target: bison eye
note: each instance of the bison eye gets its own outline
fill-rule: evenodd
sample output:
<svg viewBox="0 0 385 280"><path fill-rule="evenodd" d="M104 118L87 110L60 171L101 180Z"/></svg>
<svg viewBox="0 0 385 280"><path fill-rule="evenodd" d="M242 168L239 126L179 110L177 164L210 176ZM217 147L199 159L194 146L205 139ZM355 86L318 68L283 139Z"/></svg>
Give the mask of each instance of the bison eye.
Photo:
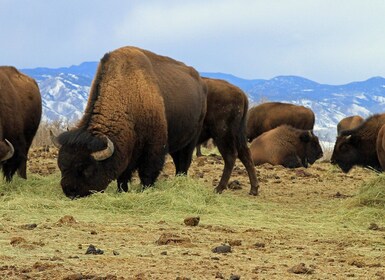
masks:
<svg viewBox="0 0 385 280"><path fill-rule="evenodd" d="M83 172L84 176L88 178L92 176L93 174L93 169L92 167L88 167L84 169Z"/></svg>

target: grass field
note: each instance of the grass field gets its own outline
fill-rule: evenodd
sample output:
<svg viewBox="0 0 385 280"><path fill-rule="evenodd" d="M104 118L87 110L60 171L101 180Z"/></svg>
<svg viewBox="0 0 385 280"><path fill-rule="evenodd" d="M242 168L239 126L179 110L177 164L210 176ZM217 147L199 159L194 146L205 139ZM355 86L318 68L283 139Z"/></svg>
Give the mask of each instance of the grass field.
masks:
<svg viewBox="0 0 385 280"><path fill-rule="evenodd" d="M263 167L258 170L261 187L259 197L253 197L247 194L248 184L247 177L240 171L238 178L243 186L242 190L228 190L220 195L214 193L210 182L220 175L221 168L212 168L219 171L205 175L206 181L195 178L193 171L190 177L167 177L159 179L155 186L142 192L138 184L133 185L129 193L117 193L115 183L111 184L104 193L98 193L86 198L71 200L65 197L59 185L60 175L58 171L46 176L31 173L27 181L15 177L11 184L0 183L0 260L4 263L0 268L0 274L3 278L62 279L179 279L214 279L222 275L226 280L232 275L238 275L245 279L373 279L384 279L385 225L385 176L363 169L357 169L347 176L328 163L316 164L309 169L287 170L281 167ZM232 253L218 255L211 251L214 246L231 243L233 248ZM105 250L103 256L89 256L84 253L90 243ZM196 227L189 227L183 224L184 218L200 216L200 224ZM163 234L171 234L170 242L160 247L156 242ZM37 224L31 229L27 229L30 224Z"/></svg>

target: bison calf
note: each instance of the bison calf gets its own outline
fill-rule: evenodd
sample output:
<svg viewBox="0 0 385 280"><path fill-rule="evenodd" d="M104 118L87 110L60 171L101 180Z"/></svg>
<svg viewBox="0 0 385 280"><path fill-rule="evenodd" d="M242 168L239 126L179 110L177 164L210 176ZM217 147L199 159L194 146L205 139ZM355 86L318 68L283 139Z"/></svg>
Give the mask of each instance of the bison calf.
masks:
<svg viewBox="0 0 385 280"><path fill-rule="evenodd" d="M222 176L218 186L216 188L217 193L221 193L226 187L232 172L237 156L245 166L248 173L251 186L250 190L250 194L254 195L258 195L258 184L254 167L251 158L245 135L246 117L248 106L248 101L247 97L243 91L237 87L223 80L204 78L208 90L207 103L207 111L198 144L202 143L212 138L224 160L225 164Z"/></svg>
<svg viewBox="0 0 385 280"><path fill-rule="evenodd" d="M269 163L273 165L282 165L287 168L308 167L308 164L313 164L315 161L323 156L322 148L319 143L318 137L314 135L312 131L308 130L297 129L287 125L283 125L268 131L252 141L250 148L253 161L255 165L260 165L264 163Z"/></svg>

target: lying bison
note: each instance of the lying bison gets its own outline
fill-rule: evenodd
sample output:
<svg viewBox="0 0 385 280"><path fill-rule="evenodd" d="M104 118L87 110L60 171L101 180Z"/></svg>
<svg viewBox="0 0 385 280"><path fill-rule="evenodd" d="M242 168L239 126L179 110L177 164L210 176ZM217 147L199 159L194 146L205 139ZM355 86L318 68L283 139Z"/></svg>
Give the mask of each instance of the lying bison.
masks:
<svg viewBox="0 0 385 280"><path fill-rule="evenodd" d="M248 100L246 95L237 87L223 80L203 78L207 85L208 92L207 99L207 110L201 134L199 138L198 145L212 138L223 158L225 163L223 173L219 184L216 188L216 192L220 193L226 188L237 157L237 155L245 167L248 173L251 186L250 194L254 195L258 195L258 184L254 167L251 158L245 135L246 116L248 107Z"/></svg>
<svg viewBox="0 0 385 280"><path fill-rule="evenodd" d="M312 110L303 106L300 106L292 104L276 102L268 102L256 106L249 109L247 117L247 126L246 131L247 137L250 142L263 133L281 125L286 124L299 129L312 130L315 122L315 116Z"/></svg>
<svg viewBox="0 0 385 280"><path fill-rule="evenodd" d="M317 136L315 136L311 130L305 130L299 129L286 125L282 125L264 133L252 141L250 148L252 159L255 165L260 165L265 163L269 163L273 165L282 165L287 168L308 167L308 164L313 164L318 159L322 157L323 153Z"/></svg>
<svg viewBox="0 0 385 280"><path fill-rule="evenodd" d="M19 176L25 179L27 178L26 171L28 152L39 125L42 111L42 105L40 92L37 84L35 80L19 72L15 67L4 66L0 68L0 133L1 137L0 142L0 163L6 181L11 181L16 170Z"/></svg>
<svg viewBox="0 0 385 280"><path fill-rule="evenodd" d="M364 120L361 116L355 115L354 116L350 116L343 119L337 124L337 134L340 135L341 131L355 128L356 127L361 124Z"/></svg>
<svg viewBox="0 0 385 280"><path fill-rule="evenodd" d="M85 196L95 191L103 191L112 180L117 179L119 189L128 191L128 183L134 170L138 170L141 183L145 186L150 186L155 182L163 166L166 153L170 153L174 161L177 173L187 173L203 122L206 110L206 87L199 75L193 68L167 57L157 55L151 52L134 47L123 47L105 55L100 62L91 88L87 106L84 115L75 129L63 133L52 140L59 146L58 165L62 174L61 185L64 192L68 197Z"/></svg>
<svg viewBox="0 0 385 280"><path fill-rule="evenodd" d="M349 172L352 167L356 165L367 167L371 167L378 170L382 170L377 156L376 145L377 137L382 126L385 122L385 114L377 114L379 115L374 115L366 119L362 124L355 128L341 131L340 135L337 137L333 152L331 159L331 163L336 164L346 173Z"/></svg>

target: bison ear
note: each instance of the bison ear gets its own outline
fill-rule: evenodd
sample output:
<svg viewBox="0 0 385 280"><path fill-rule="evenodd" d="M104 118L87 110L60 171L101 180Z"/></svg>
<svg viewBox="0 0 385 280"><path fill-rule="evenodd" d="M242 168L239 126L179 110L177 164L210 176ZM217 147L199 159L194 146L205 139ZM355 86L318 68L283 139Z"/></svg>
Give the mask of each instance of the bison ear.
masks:
<svg viewBox="0 0 385 280"><path fill-rule="evenodd" d="M310 141L312 136L312 135L311 131L307 131L300 134L300 139L301 141L306 143Z"/></svg>

